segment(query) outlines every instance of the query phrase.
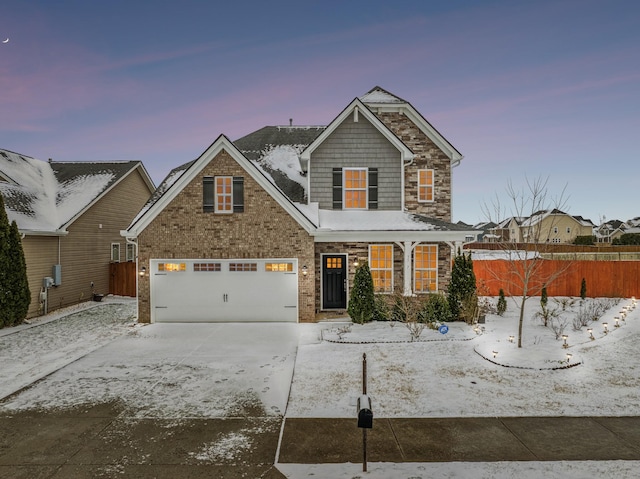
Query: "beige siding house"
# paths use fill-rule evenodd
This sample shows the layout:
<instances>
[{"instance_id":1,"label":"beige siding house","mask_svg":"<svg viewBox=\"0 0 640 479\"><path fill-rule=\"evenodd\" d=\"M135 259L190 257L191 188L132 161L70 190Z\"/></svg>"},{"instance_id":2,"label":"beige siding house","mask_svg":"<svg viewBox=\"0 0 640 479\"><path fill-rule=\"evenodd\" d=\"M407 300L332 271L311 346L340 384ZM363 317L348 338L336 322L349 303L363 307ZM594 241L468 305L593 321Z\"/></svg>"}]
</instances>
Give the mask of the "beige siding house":
<instances>
[{"instance_id":1,"label":"beige siding house","mask_svg":"<svg viewBox=\"0 0 640 479\"><path fill-rule=\"evenodd\" d=\"M555 209L536 212L520 224L520 236L523 242L553 243L556 244L568 244L573 243L577 236L589 236L593 235L594 224L590 221L579 216L572 216L560 210Z\"/></svg>"},{"instance_id":2,"label":"beige siding house","mask_svg":"<svg viewBox=\"0 0 640 479\"><path fill-rule=\"evenodd\" d=\"M363 261L369 262L376 290L383 295L399 291L407 295L445 292L449 284L452 253L478 231L451 222L451 170L461 162L463 156L408 102L378 87L353 100L328 126L267 126L232 142L222 134L199 158L174 169L162 183L146 206L122 234L129 242L137 244L139 320L143 322L242 321L315 321L324 312L344 314L356 269Z\"/></svg>"},{"instance_id":3,"label":"beige siding house","mask_svg":"<svg viewBox=\"0 0 640 479\"><path fill-rule=\"evenodd\" d=\"M0 150L0 192L3 196L9 220L15 220L21 233L32 300L27 317L31 317L92 298L93 293L109 294L109 263L123 261L135 261L135 248L127 244L119 233L128 224L147 201L155 187L141 162L45 162L5 150Z\"/></svg>"}]
</instances>

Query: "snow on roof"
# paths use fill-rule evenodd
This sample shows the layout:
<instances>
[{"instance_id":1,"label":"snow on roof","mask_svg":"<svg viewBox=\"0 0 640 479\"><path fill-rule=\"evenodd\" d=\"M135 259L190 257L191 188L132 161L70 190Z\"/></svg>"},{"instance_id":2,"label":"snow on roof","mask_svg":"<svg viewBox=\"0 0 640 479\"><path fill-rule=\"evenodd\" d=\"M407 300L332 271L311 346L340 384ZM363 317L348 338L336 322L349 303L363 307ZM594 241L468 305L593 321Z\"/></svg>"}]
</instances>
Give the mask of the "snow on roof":
<instances>
[{"instance_id":1,"label":"snow on roof","mask_svg":"<svg viewBox=\"0 0 640 479\"><path fill-rule=\"evenodd\" d=\"M140 162L71 163L57 162L46 162L5 150L0 150L0 171L3 177L10 178L10 182L0 182L0 191L4 198L9 221L15 220L22 231L55 232L63 231L67 223L77 215L119 178Z\"/></svg>"},{"instance_id":2,"label":"snow on roof","mask_svg":"<svg viewBox=\"0 0 640 479\"><path fill-rule=\"evenodd\" d=\"M319 230L324 231L439 231L456 229L467 230L469 228L456 227L456 225L406 212L400 211L374 210L318 210L318 216Z\"/></svg>"},{"instance_id":3,"label":"snow on roof","mask_svg":"<svg viewBox=\"0 0 640 479\"><path fill-rule=\"evenodd\" d=\"M375 87L364 95L358 98L364 103L405 103L407 102L398 97L394 95L379 87Z\"/></svg>"},{"instance_id":4,"label":"snow on roof","mask_svg":"<svg viewBox=\"0 0 640 479\"><path fill-rule=\"evenodd\" d=\"M307 145L269 145L262 153L259 159L251 162L262 170L270 181L279 187L284 181L277 181L277 176L281 175L292 183L286 187L287 191L284 191L287 196L302 200L308 197L307 181L302 171L299 159L299 154ZM289 191L297 187L302 190L302 194L296 194Z\"/></svg>"}]
</instances>

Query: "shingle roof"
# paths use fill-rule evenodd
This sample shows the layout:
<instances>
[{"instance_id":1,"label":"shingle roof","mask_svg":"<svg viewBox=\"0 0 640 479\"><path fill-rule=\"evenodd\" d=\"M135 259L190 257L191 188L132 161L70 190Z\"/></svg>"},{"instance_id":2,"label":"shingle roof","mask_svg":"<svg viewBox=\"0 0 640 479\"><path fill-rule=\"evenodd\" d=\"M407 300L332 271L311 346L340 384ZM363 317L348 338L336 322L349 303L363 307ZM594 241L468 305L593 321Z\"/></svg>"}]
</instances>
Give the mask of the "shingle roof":
<instances>
[{"instance_id":1,"label":"shingle roof","mask_svg":"<svg viewBox=\"0 0 640 479\"><path fill-rule=\"evenodd\" d=\"M46 162L6 150L0 150L0 175L10 181L0 181L0 193L4 196L6 210L10 221L15 219L21 231L58 232L63 231L67 224L115 183L139 165L139 161L87 163L79 162Z\"/></svg>"}]
</instances>

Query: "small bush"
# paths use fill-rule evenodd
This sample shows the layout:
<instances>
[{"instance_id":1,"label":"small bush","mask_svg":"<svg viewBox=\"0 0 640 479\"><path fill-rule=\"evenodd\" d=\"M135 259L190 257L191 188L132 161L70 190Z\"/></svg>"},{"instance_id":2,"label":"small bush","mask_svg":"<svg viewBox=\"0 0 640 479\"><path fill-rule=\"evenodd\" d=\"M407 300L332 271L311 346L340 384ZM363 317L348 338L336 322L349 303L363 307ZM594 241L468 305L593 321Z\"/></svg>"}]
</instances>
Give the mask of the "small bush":
<instances>
[{"instance_id":1,"label":"small bush","mask_svg":"<svg viewBox=\"0 0 640 479\"><path fill-rule=\"evenodd\" d=\"M381 294L376 294L374 297L374 308L372 316L372 321L388 321L392 320L391 309L389 305L385 296Z\"/></svg>"},{"instance_id":2,"label":"small bush","mask_svg":"<svg viewBox=\"0 0 640 479\"><path fill-rule=\"evenodd\" d=\"M584 301L586 297L587 290L586 283L586 279L584 278L582 278L580 292L580 298Z\"/></svg>"},{"instance_id":3,"label":"small bush","mask_svg":"<svg viewBox=\"0 0 640 479\"><path fill-rule=\"evenodd\" d=\"M548 298L547 291L546 287L543 287L541 293L541 297L540 302L542 307L544 308L547 306L548 302Z\"/></svg>"},{"instance_id":4,"label":"small bush","mask_svg":"<svg viewBox=\"0 0 640 479\"><path fill-rule=\"evenodd\" d=\"M419 315L419 321L427 323L446 322L451 319L451 314L448 301L442 294L429 294L424 302L424 305Z\"/></svg>"},{"instance_id":5,"label":"small bush","mask_svg":"<svg viewBox=\"0 0 640 479\"><path fill-rule=\"evenodd\" d=\"M503 289L499 289L499 297L497 305L497 314L501 316L504 314L507 308L507 305Z\"/></svg>"},{"instance_id":6,"label":"small bush","mask_svg":"<svg viewBox=\"0 0 640 479\"><path fill-rule=\"evenodd\" d=\"M540 311L535 314L535 317L540 318L542 322L545 327L549 326L553 319L557 318L559 316L559 312L557 308L552 309L545 306L542 306Z\"/></svg>"}]
</instances>

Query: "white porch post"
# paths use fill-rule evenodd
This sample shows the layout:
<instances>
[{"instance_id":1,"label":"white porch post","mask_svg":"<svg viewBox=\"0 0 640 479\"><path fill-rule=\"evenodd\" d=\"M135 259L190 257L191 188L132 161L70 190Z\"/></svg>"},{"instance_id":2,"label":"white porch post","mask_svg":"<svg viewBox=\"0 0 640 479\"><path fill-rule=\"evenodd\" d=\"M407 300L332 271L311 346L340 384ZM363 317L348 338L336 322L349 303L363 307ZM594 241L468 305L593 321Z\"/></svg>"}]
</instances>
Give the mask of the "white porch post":
<instances>
[{"instance_id":1,"label":"white porch post","mask_svg":"<svg viewBox=\"0 0 640 479\"><path fill-rule=\"evenodd\" d=\"M412 252L414 248L420 242L414 242L407 241L403 242L397 242L398 245L402 250L404 254L403 265L403 296L413 296L412 283L412 263L411 258Z\"/></svg>"}]
</instances>

